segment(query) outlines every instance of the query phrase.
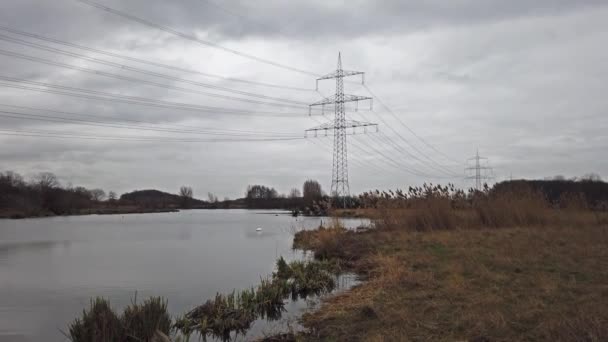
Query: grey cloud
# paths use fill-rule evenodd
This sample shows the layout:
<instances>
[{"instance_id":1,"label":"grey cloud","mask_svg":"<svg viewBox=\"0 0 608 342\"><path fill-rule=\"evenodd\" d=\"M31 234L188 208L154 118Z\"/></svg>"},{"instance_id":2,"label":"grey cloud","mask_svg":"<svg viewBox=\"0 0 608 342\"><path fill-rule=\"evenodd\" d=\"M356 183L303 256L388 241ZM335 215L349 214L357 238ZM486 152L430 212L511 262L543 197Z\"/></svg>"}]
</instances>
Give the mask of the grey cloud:
<instances>
[{"instance_id":1,"label":"grey cloud","mask_svg":"<svg viewBox=\"0 0 608 342\"><path fill-rule=\"evenodd\" d=\"M601 156L608 142L605 91L608 50L604 46L608 25L604 19L608 9L604 1L472 1L277 1L216 1L232 15L202 0L161 1L157 0L95 0L101 3L235 49L294 66L326 73L334 69L337 50L343 51L345 67L368 71L367 81L377 94L393 108L402 121L454 160L449 160L427 148L376 102L374 112L349 113L353 119L381 122L380 129L395 142L415 154L401 139L407 139L425 154L461 173L465 160L479 147L502 176L541 177L560 173L572 176L594 171L608 176L607 164ZM240 196L248 183L263 182L285 191L309 178L316 178L329 188L332 155L308 141L253 143L164 143L161 137L186 135L0 118L1 129L65 131L96 135L157 136L158 142L127 142L0 136L0 170L11 169L29 175L39 171L53 171L62 177L62 181L120 191L155 187L172 192L185 183L193 186L198 197L210 191L220 196ZM299 75L189 42L72 1L7 0L0 4L0 24L135 57L223 75L301 87L314 87L313 77ZM98 91L170 101L240 109L291 112L284 117L222 115L93 100L0 87L0 103L99 115L118 125L137 120L158 124L249 131L266 131L302 134L304 129L319 123L307 117L307 112L218 99L58 68L0 56L0 74ZM352 192L447 180L413 176L387 163L378 153L362 153L349 149ZM316 92L296 92L241 84L137 64L166 74L257 93L309 102L320 99ZM0 48L76 65L203 91L199 88L2 42ZM430 173L429 168L371 136L353 136L352 141L372 145L401 164ZM348 92L367 96L365 89L347 82ZM322 93L332 93L332 82L322 85ZM331 138L316 142L331 149ZM462 179L449 180L466 186ZM126 61L98 56L121 63Z\"/></svg>"}]
</instances>

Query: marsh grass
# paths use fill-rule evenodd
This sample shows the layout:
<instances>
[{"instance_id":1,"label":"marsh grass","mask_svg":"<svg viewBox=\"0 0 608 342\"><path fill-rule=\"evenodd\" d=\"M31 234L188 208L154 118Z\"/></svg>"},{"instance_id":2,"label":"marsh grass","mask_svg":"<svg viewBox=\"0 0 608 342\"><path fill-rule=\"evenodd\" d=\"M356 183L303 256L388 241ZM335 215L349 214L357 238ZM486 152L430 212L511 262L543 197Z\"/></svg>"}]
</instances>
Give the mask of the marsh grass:
<instances>
[{"instance_id":1,"label":"marsh grass","mask_svg":"<svg viewBox=\"0 0 608 342\"><path fill-rule=\"evenodd\" d=\"M269 320L279 320L284 310L285 301L289 298L293 300L330 292L335 288L335 273L338 269L332 262L318 261L294 261L287 263L282 257L277 260L276 270L270 278L261 280L260 284L256 287L240 291L234 291L228 295L218 294L214 298L207 301L176 320L175 329L185 336L190 336L195 332L204 340L208 337L212 337L226 341L230 340L233 336L244 335L256 319L263 318Z\"/></svg>"},{"instance_id":2,"label":"marsh grass","mask_svg":"<svg viewBox=\"0 0 608 342\"><path fill-rule=\"evenodd\" d=\"M101 298L92 299L89 310L83 310L82 316L76 319L70 324L68 337L74 342L93 342L162 341L165 336L169 334L171 326L171 318L168 313L166 301L159 297L151 297L139 305L135 301L125 309L122 315L118 315L111 307L108 300Z\"/></svg>"}]
</instances>

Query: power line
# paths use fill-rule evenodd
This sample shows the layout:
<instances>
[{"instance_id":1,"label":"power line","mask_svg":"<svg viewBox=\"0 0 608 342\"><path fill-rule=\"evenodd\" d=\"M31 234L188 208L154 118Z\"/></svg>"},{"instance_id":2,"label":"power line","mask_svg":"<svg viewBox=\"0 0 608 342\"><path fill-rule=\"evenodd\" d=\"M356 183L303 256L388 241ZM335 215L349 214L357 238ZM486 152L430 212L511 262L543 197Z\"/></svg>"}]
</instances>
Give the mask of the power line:
<instances>
[{"instance_id":1,"label":"power line","mask_svg":"<svg viewBox=\"0 0 608 342\"><path fill-rule=\"evenodd\" d=\"M206 4L219 10L227 14L238 18L239 19L252 23L258 26L263 27L268 30L271 31L280 31L278 32L282 31L277 29L266 24L266 23L255 20L252 19L246 16L236 12L230 10L225 7L222 6L213 1L209 0L201 0L201 1L206 3Z\"/></svg>"},{"instance_id":2,"label":"power line","mask_svg":"<svg viewBox=\"0 0 608 342\"><path fill-rule=\"evenodd\" d=\"M149 26L154 27L181 37L187 39L206 45L224 49L226 49L214 43L200 40L196 37L179 32L162 25L157 24L115 9L110 8L88 0L75 0L86 4L109 12L120 16L143 24ZM305 71L285 65L279 65L275 62L261 59L229 48L227 51L242 56L264 63L284 68L288 70L295 71L311 75L315 75L313 72ZM416 134L395 115L390 108L386 105L366 86L365 87L368 91L373 96L392 114L397 118L400 123L426 145L439 153L449 158L449 157L438 150L422 138ZM436 163L435 161L429 158L432 162ZM437 164L442 167L438 162ZM234 15L236 14L232 13L230 14ZM424 156L429 157L423 154Z\"/></svg>"},{"instance_id":3,"label":"power line","mask_svg":"<svg viewBox=\"0 0 608 342\"><path fill-rule=\"evenodd\" d=\"M392 158L370 144L367 144L361 141L359 141L362 145L355 144L355 140L351 139L351 143L355 146L364 151L370 154L382 157L384 162L400 171L405 171L405 172L415 176L425 177L428 175L418 172L420 171L410 169L409 167L402 164L396 161ZM368 147L371 150L367 150Z\"/></svg>"},{"instance_id":4,"label":"power line","mask_svg":"<svg viewBox=\"0 0 608 342\"><path fill-rule=\"evenodd\" d=\"M211 78L214 78L232 82L237 82L266 87L297 91L314 92L314 89L303 88L283 85L270 83L260 82L208 73L176 66L123 55L99 49L89 47L82 45L64 41L37 34L31 33L0 25L0 30L52 43L60 45L67 46L104 55L111 57L118 58L152 66L163 68L186 73L195 74Z\"/></svg>"},{"instance_id":5,"label":"power line","mask_svg":"<svg viewBox=\"0 0 608 342\"><path fill-rule=\"evenodd\" d=\"M139 23L151 27L164 31L177 36L203 45L212 47L246 58L262 63L287 70L311 76L315 76L318 74L309 71L293 67L270 60L239 51L234 49L228 48L218 44L200 39L192 35L184 33L178 31L163 25L154 23L150 21L122 11L108 7L92 1L86 0L74 0L76 1L113 14Z\"/></svg>"},{"instance_id":6,"label":"power line","mask_svg":"<svg viewBox=\"0 0 608 342\"><path fill-rule=\"evenodd\" d=\"M378 146L381 146L387 144L395 149L398 153L402 153L409 156L419 162L425 166L430 168L435 171L444 174L446 174L444 170L438 168L421 159L415 155L403 148L387 135L380 130L379 135L371 135L371 138L374 138L375 141L378 142ZM360 117L364 120L369 120L363 113L357 112ZM379 117L383 123L387 126L392 129L390 125L380 117ZM447 175L456 176L456 173L446 173ZM424 173L424 171L416 170L416 172L420 173ZM393 130L394 132L398 134L399 133ZM420 151L417 152L421 153Z\"/></svg>"},{"instance_id":7,"label":"power line","mask_svg":"<svg viewBox=\"0 0 608 342\"><path fill-rule=\"evenodd\" d=\"M199 94L207 96L238 101L273 106L297 108L305 108L304 106L300 105L281 104L272 102L259 101L220 94L204 92L181 87L174 86L146 80L110 73L103 71L82 67L66 64L28 55L0 49L0 54L11 57L23 59L48 65L55 66L87 73L131 82L140 83L183 92Z\"/></svg>"},{"instance_id":8,"label":"power line","mask_svg":"<svg viewBox=\"0 0 608 342\"><path fill-rule=\"evenodd\" d=\"M443 174L451 176L456 176L457 174L448 169L444 166L440 164L426 154L421 151L407 139L401 134L381 116L376 113L381 122L386 126L413 150L419 154L423 157L428 160L428 162L421 159L412 153L406 150L401 148L399 144L395 143L387 134L382 133L392 146L416 160L426 165L430 168ZM367 120L366 116L360 112L359 114L361 117ZM428 164L430 163L435 164L435 165ZM372 96L374 95L370 93Z\"/></svg>"},{"instance_id":9,"label":"power line","mask_svg":"<svg viewBox=\"0 0 608 342\"><path fill-rule=\"evenodd\" d=\"M229 136L277 137L278 136L246 133L224 132L219 132L209 131L205 132L201 131L183 131L171 129L125 125L99 122L87 120L72 119L45 115L24 113L0 110L0 117L16 119L63 123L71 123L81 125L92 126L97 127L116 128L132 130L176 133L187 134L206 135ZM289 137L286 134L279 137ZM290 137L296 137L294 134Z\"/></svg>"},{"instance_id":10,"label":"power line","mask_svg":"<svg viewBox=\"0 0 608 342\"><path fill-rule=\"evenodd\" d=\"M141 137L119 136L94 135L77 133L28 130L12 130L0 129L0 135L37 137L78 139L91 140L126 141L145 142L189 143L200 143L204 142L208 143L215 142L257 142L280 141L292 141L306 139L302 137L284 138L240 138L242 139L229 138L217 139L219 138L209 139L181 139L157 137Z\"/></svg>"},{"instance_id":11,"label":"power line","mask_svg":"<svg viewBox=\"0 0 608 342\"><path fill-rule=\"evenodd\" d=\"M390 173L386 169L382 168L375 164L365 162L361 160L356 158L357 157L355 154L351 160L354 164L363 168L372 169L372 174L377 175L385 173ZM324 139L313 139L309 138L308 141L320 147L327 152L331 154L333 149L324 144Z\"/></svg>"},{"instance_id":12,"label":"power line","mask_svg":"<svg viewBox=\"0 0 608 342\"><path fill-rule=\"evenodd\" d=\"M364 84L364 88L388 111L392 116L396 118L399 123L404 127L413 135L427 146L436 152L440 154L452 162L460 163L439 150L431 144L426 141L425 139L418 135L408 126L388 107L375 93L371 91L368 86Z\"/></svg>"},{"instance_id":13,"label":"power line","mask_svg":"<svg viewBox=\"0 0 608 342\"><path fill-rule=\"evenodd\" d=\"M0 34L0 40L2 40L17 44L68 56L101 64L124 70L161 78L173 81L190 84L201 87L223 91L251 97L271 100L280 102L284 102L302 105L306 105L305 102L298 101L249 92L202 82L186 79L126 65L105 60L84 55L35 43L30 42ZM46 60L36 57L19 54L30 60L34 58L38 61L46 64L51 63L56 66L58 62ZM18 53L10 52L13 55ZM69 66L69 68L74 68L74 66Z\"/></svg>"},{"instance_id":14,"label":"power line","mask_svg":"<svg viewBox=\"0 0 608 342\"><path fill-rule=\"evenodd\" d=\"M156 123L147 121L130 119L123 117L118 118L92 114L77 113L65 111L61 111L25 106L4 104L0 103L0 106L5 107L29 110L45 112L46 113L52 113L80 117L87 117L104 120L113 119L124 122L129 122L137 124L131 126L138 127L150 127L148 126L142 126L139 124L144 124L155 125L151 128L159 128ZM296 136L296 134L284 132L264 131L241 130L231 129L223 129L219 130L188 125L182 125L174 124L170 125L164 124L165 129L172 130L176 132L195 133L221 132L232 133L278 135ZM108 121L91 121L94 122L106 123Z\"/></svg>"},{"instance_id":15,"label":"power line","mask_svg":"<svg viewBox=\"0 0 608 342\"><path fill-rule=\"evenodd\" d=\"M203 112L208 112L216 114L245 115L254 115L274 117L284 117L292 115L302 115L299 113L286 113L259 111L251 111L218 107L205 106L168 101L121 95L116 94L71 87L50 84L48 83L31 81L12 77L0 76L0 79L11 82L31 84L51 88L63 89L68 91L45 89L1 83L0 86L57 94L104 101L117 102L142 105L163 108L170 108L184 110ZM88 94L79 94L73 92L82 92ZM87 95L89 94L96 94L101 96Z\"/></svg>"}]
</instances>

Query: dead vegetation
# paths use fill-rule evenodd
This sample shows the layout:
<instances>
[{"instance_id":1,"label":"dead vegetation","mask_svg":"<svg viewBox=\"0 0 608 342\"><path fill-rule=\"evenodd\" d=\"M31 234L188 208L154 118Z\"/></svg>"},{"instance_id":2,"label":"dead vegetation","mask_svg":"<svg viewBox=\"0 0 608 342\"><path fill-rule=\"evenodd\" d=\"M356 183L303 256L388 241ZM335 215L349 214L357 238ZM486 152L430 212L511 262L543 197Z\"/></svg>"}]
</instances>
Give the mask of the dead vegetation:
<instances>
[{"instance_id":1,"label":"dead vegetation","mask_svg":"<svg viewBox=\"0 0 608 342\"><path fill-rule=\"evenodd\" d=\"M338 228L329 228L298 233L295 240L295 247L311 249L318 258L336 258L368 279L361 285L329 300L317 311L305 315L304 323L311 333L300 337L308 340L393 341L510 341L514 340L545 341L608 341L608 230L606 213L592 210L582 205L575 195L557 203L550 203L539 193L525 189L497 194L488 192L465 196L459 193L428 188L421 195L384 201L374 214L375 229L359 233Z\"/></svg>"}]
</instances>

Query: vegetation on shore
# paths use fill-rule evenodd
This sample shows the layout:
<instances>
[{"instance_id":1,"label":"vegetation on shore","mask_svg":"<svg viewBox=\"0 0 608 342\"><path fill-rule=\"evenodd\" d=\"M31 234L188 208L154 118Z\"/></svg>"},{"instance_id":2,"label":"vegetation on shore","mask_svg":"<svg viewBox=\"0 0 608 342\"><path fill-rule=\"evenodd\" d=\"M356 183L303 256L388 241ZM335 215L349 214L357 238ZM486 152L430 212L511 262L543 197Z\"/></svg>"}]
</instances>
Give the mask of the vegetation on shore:
<instances>
[{"instance_id":1,"label":"vegetation on shore","mask_svg":"<svg viewBox=\"0 0 608 342\"><path fill-rule=\"evenodd\" d=\"M276 209L291 210L296 215L326 215L331 203L328 196L324 194L319 183L313 180L307 180L302 187L302 192L296 188L292 189L288 195L280 194L273 188L262 185L249 185L244 197L233 200L225 198L221 202L215 194L208 193L206 201L194 198L193 188L186 186L180 187L178 195L153 189L132 191L119 196L113 191L106 192L101 189L88 189L82 186L62 185L53 173L43 172L26 181L22 176L14 172L0 172L0 218L19 218L67 215L146 213L177 211L181 209Z\"/></svg>"},{"instance_id":2,"label":"vegetation on shore","mask_svg":"<svg viewBox=\"0 0 608 342\"><path fill-rule=\"evenodd\" d=\"M358 232L337 227L298 232L294 241L295 247L312 250L317 259L341 261L343 266L365 277L367 281L351 290L327 300L318 310L305 315L302 322L310 331L297 337L301 340L398 341L509 341L513 340L578 341L603 341L608 339L608 213L589 207L588 202L581 193L571 193L554 202L541 192L527 186L521 186L466 193L449 187L426 186L399 196L372 198L377 206L373 211L374 229Z\"/></svg>"},{"instance_id":3,"label":"vegetation on shore","mask_svg":"<svg viewBox=\"0 0 608 342\"><path fill-rule=\"evenodd\" d=\"M260 284L256 287L226 294L218 294L213 298L198 306L181 316L173 319L168 313L165 299L155 297L148 299L141 305L134 303L126 308L122 314L117 314L110 306L107 300L100 298L92 300L89 310L84 310L81 317L74 320L69 326L68 338L74 342L111 342L144 341L148 342L187 341L193 336L205 340L209 337L225 341L239 335L244 335L256 319L278 320L284 311L285 299L302 299L330 292L335 288L339 268L335 263L319 261L294 261L287 263L282 257L277 260L276 271L267 279L262 279Z\"/></svg>"},{"instance_id":4,"label":"vegetation on shore","mask_svg":"<svg viewBox=\"0 0 608 342\"><path fill-rule=\"evenodd\" d=\"M206 202L194 199L191 191L176 195L154 190L142 190L124 194L119 197L113 190L107 193L101 189L88 189L84 187L71 185L63 186L54 174L46 172L41 173L27 181L17 173L9 172L0 172L0 218L13 218L40 217L64 215L111 214L142 213L175 211L179 209L205 206ZM189 188L183 186L183 190Z\"/></svg>"}]
</instances>

